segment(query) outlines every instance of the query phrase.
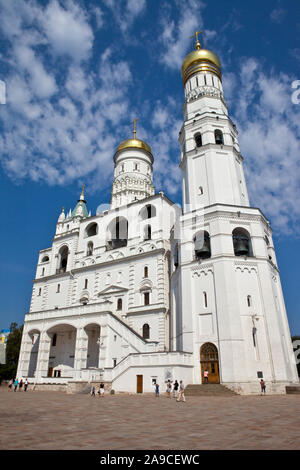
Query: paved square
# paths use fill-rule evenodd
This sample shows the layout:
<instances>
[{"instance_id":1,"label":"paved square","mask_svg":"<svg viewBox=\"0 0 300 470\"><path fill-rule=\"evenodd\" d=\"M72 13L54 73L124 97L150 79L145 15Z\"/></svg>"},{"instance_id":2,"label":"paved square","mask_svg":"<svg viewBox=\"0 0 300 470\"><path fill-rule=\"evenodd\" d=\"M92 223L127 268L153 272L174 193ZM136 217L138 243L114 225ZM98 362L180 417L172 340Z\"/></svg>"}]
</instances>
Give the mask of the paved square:
<instances>
[{"instance_id":1,"label":"paved square","mask_svg":"<svg viewBox=\"0 0 300 470\"><path fill-rule=\"evenodd\" d=\"M111 450L124 449L128 450L147 449L163 450L244 449L300 449L300 428L299 423L300 395L271 396L195 397L186 397L186 403L179 403L164 396L157 398L153 395L107 395L103 398L86 395L70 395L60 392L33 391L21 392L8 392L7 387L3 384L0 388L0 407L1 411L0 450L24 449L39 450L96 450L107 449Z\"/></svg>"}]
</instances>

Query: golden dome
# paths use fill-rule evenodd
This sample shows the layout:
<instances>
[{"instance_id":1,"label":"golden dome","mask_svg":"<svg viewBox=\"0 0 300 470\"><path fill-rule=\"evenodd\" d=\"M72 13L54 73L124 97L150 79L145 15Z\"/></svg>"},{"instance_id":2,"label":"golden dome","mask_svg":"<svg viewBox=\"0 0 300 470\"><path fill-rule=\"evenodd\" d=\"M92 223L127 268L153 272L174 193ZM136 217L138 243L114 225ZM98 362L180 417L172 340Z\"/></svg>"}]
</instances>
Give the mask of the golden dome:
<instances>
[{"instance_id":1,"label":"golden dome","mask_svg":"<svg viewBox=\"0 0 300 470\"><path fill-rule=\"evenodd\" d=\"M146 151L152 155L152 151L149 145L143 141L139 139L133 138L121 142L117 148L116 153L121 150L123 150L129 148L137 148L142 149Z\"/></svg>"},{"instance_id":2,"label":"golden dome","mask_svg":"<svg viewBox=\"0 0 300 470\"><path fill-rule=\"evenodd\" d=\"M188 54L185 58L182 64L181 71L184 86L189 77L200 71L207 72L211 72L217 75L221 80L221 65L219 60L216 54L209 50L201 48L199 41L197 41L196 45L196 49Z\"/></svg>"}]
</instances>

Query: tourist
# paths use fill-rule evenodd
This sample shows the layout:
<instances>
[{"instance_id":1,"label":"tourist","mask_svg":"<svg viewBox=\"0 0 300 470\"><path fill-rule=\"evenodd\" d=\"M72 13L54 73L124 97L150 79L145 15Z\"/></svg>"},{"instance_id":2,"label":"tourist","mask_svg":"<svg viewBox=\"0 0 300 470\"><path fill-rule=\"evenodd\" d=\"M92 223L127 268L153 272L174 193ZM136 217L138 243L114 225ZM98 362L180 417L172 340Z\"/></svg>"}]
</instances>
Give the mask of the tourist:
<instances>
[{"instance_id":1,"label":"tourist","mask_svg":"<svg viewBox=\"0 0 300 470\"><path fill-rule=\"evenodd\" d=\"M99 395L100 397L104 397L104 385L105 384L101 383L99 389Z\"/></svg>"},{"instance_id":2,"label":"tourist","mask_svg":"<svg viewBox=\"0 0 300 470\"><path fill-rule=\"evenodd\" d=\"M16 392L18 385L18 380L19 379L15 378L14 385L14 392Z\"/></svg>"},{"instance_id":3,"label":"tourist","mask_svg":"<svg viewBox=\"0 0 300 470\"><path fill-rule=\"evenodd\" d=\"M159 397L159 385L157 382L155 385L155 393L156 397Z\"/></svg>"},{"instance_id":4,"label":"tourist","mask_svg":"<svg viewBox=\"0 0 300 470\"><path fill-rule=\"evenodd\" d=\"M262 378L260 382L261 390L261 395L266 393L266 385L263 379Z\"/></svg>"},{"instance_id":5,"label":"tourist","mask_svg":"<svg viewBox=\"0 0 300 470\"><path fill-rule=\"evenodd\" d=\"M167 393L168 398L171 398L171 394L172 386L170 380L168 380L167 385L166 393Z\"/></svg>"},{"instance_id":6,"label":"tourist","mask_svg":"<svg viewBox=\"0 0 300 470\"><path fill-rule=\"evenodd\" d=\"M11 390L13 382L13 378L12 380L11 378L8 384L8 386L9 392Z\"/></svg>"},{"instance_id":7,"label":"tourist","mask_svg":"<svg viewBox=\"0 0 300 470\"><path fill-rule=\"evenodd\" d=\"M28 387L28 381L26 377L24 384L24 392L26 392Z\"/></svg>"},{"instance_id":8,"label":"tourist","mask_svg":"<svg viewBox=\"0 0 300 470\"><path fill-rule=\"evenodd\" d=\"M19 391L23 390L22 389L23 384L23 380L21 379L19 383Z\"/></svg>"},{"instance_id":9,"label":"tourist","mask_svg":"<svg viewBox=\"0 0 300 470\"><path fill-rule=\"evenodd\" d=\"M178 392L179 384L177 380L175 380L173 387L173 397L176 398L177 398L178 394Z\"/></svg>"},{"instance_id":10,"label":"tourist","mask_svg":"<svg viewBox=\"0 0 300 470\"><path fill-rule=\"evenodd\" d=\"M208 372L207 368L204 372L204 383L207 384L208 382Z\"/></svg>"},{"instance_id":11,"label":"tourist","mask_svg":"<svg viewBox=\"0 0 300 470\"><path fill-rule=\"evenodd\" d=\"M91 391L91 396L94 396L95 398L95 386L92 386Z\"/></svg>"},{"instance_id":12,"label":"tourist","mask_svg":"<svg viewBox=\"0 0 300 470\"><path fill-rule=\"evenodd\" d=\"M182 401L185 402L186 400L185 401L184 390L184 385L182 380L181 379L179 386L179 393L178 397L176 401L178 402Z\"/></svg>"}]
</instances>

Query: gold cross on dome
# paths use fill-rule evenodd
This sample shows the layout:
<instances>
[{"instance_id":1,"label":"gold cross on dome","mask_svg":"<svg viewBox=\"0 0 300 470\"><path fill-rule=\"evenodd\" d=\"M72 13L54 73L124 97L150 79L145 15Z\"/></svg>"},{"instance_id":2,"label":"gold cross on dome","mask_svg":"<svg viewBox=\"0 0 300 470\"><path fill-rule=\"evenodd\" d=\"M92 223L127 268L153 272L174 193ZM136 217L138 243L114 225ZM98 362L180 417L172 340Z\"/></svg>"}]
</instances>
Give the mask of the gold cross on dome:
<instances>
[{"instance_id":1,"label":"gold cross on dome","mask_svg":"<svg viewBox=\"0 0 300 470\"><path fill-rule=\"evenodd\" d=\"M136 138L136 123L138 119L139 118L135 118L132 122L133 126L134 126L133 129L133 134L135 140Z\"/></svg>"},{"instance_id":2,"label":"gold cross on dome","mask_svg":"<svg viewBox=\"0 0 300 470\"><path fill-rule=\"evenodd\" d=\"M194 35L191 36L191 38L194 38L195 36L196 40L196 49L197 49L201 48L201 44L200 44L198 36L199 36L199 35L204 33L204 30L199 31L201 32L196 31Z\"/></svg>"}]
</instances>

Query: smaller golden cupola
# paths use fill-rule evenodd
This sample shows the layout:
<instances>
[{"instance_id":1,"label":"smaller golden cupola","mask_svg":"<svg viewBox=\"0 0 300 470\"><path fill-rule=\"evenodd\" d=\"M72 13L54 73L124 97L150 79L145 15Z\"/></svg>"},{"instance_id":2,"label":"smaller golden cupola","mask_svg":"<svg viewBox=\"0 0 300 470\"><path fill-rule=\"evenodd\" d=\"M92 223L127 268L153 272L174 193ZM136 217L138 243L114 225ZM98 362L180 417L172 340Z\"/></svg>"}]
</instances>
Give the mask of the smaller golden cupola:
<instances>
[{"instance_id":1,"label":"smaller golden cupola","mask_svg":"<svg viewBox=\"0 0 300 470\"><path fill-rule=\"evenodd\" d=\"M140 139L136 139L136 123L137 119L134 119L133 123L134 125L133 134L133 138L128 139L124 141L119 144L116 150L115 155L120 151L126 149L133 148L142 149L146 151L152 156L152 152L151 148L147 143Z\"/></svg>"}]
</instances>

